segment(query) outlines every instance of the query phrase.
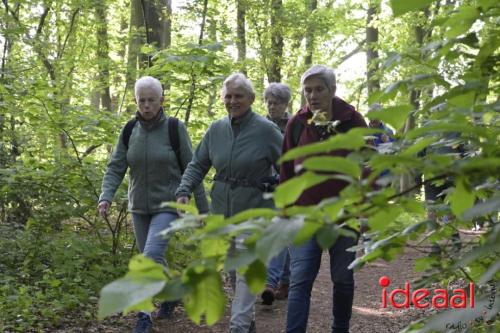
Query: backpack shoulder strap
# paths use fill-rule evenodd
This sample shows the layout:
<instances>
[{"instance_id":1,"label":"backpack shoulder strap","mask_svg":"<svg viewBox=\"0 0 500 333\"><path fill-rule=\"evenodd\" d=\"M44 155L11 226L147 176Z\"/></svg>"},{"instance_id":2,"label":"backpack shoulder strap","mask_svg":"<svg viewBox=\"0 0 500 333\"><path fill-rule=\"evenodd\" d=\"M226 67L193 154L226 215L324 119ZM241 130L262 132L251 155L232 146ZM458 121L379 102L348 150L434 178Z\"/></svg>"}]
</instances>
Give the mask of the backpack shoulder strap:
<instances>
[{"instance_id":1,"label":"backpack shoulder strap","mask_svg":"<svg viewBox=\"0 0 500 333\"><path fill-rule=\"evenodd\" d=\"M128 149L129 145L130 137L133 129L137 121L137 119L135 118L130 120L129 120L124 127L123 132L122 141L126 148Z\"/></svg>"},{"instance_id":2,"label":"backpack shoulder strap","mask_svg":"<svg viewBox=\"0 0 500 333\"><path fill-rule=\"evenodd\" d=\"M168 126L169 138L172 149L173 149L176 156L179 168L180 168L181 174L184 172L184 168L181 160L180 153L180 148L179 129L178 131L179 126L179 122L177 118L173 117L169 117L168 120Z\"/></svg>"},{"instance_id":3,"label":"backpack shoulder strap","mask_svg":"<svg viewBox=\"0 0 500 333\"><path fill-rule=\"evenodd\" d=\"M300 137L304 126L303 125L298 119L293 119L295 120L291 123L292 129L291 133L292 135L292 142L294 147L297 147L299 142Z\"/></svg>"}]
</instances>

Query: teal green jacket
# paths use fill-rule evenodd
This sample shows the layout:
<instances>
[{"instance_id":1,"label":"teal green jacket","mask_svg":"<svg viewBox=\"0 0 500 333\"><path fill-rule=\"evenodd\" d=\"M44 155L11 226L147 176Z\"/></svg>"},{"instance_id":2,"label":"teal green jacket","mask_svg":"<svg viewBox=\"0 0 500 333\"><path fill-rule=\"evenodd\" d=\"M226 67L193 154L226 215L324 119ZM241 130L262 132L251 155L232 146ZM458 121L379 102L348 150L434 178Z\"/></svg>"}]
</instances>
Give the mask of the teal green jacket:
<instances>
[{"instance_id":1,"label":"teal green jacket","mask_svg":"<svg viewBox=\"0 0 500 333\"><path fill-rule=\"evenodd\" d=\"M141 121L137 121L131 133L128 150L122 141L123 129L120 134L116 147L108 164L102 183L102 192L98 202L105 200L111 203L117 189L121 183L128 167L130 169L128 193L128 208L130 212L141 214L154 214L160 212L176 212L173 208L163 206L163 203L176 200L175 191L179 185L182 176L175 153L170 144L169 138L167 117L162 113L157 122L147 128ZM192 156L191 143L185 125L179 121L179 140L181 161L185 168L191 160ZM195 195L196 202L199 212L204 213L208 211L208 204L202 183L196 188Z\"/></svg>"},{"instance_id":2,"label":"teal green jacket","mask_svg":"<svg viewBox=\"0 0 500 333\"><path fill-rule=\"evenodd\" d=\"M231 179L244 180L248 182L257 182L262 178L271 176L273 172L273 167L277 162L281 154L282 136L278 127L273 123L250 110L239 119L232 119L226 117L212 123L196 150L192 160L189 164L182 178L181 183L176 192L177 197L188 196L196 186L200 184L212 165L216 171L216 179ZM215 180L210 194L211 198L211 212L215 214L222 214L228 217L250 208L274 207L272 199L263 199L263 193L259 188L252 186L232 186L227 181Z\"/></svg>"}]
</instances>

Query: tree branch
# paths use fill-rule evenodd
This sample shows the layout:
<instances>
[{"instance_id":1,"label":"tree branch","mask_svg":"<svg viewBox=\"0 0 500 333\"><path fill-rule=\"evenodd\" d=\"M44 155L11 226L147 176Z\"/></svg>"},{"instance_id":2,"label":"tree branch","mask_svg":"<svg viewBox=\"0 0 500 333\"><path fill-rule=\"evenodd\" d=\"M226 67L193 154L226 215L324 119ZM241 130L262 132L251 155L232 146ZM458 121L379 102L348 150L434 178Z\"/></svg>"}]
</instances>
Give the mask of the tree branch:
<instances>
[{"instance_id":1,"label":"tree branch","mask_svg":"<svg viewBox=\"0 0 500 333\"><path fill-rule=\"evenodd\" d=\"M45 23L45 20L50 10L50 6L46 6L48 7L45 7L43 12L41 16L40 17L38 26L36 31L35 38L36 39L38 38L42 31L43 27Z\"/></svg>"},{"instance_id":2,"label":"tree branch","mask_svg":"<svg viewBox=\"0 0 500 333\"><path fill-rule=\"evenodd\" d=\"M358 44L357 47L347 54L342 57L337 65L337 66L348 60L350 58L356 54L362 51L363 47L366 42L366 38Z\"/></svg>"},{"instance_id":3,"label":"tree branch","mask_svg":"<svg viewBox=\"0 0 500 333\"><path fill-rule=\"evenodd\" d=\"M99 144L97 145L93 145L87 148L85 152L81 155L82 159L89 155L96 149L102 145L103 144Z\"/></svg>"},{"instance_id":4,"label":"tree branch","mask_svg":"<svg viewBox=\"0 0 500 333\"><path fill-rule=\"evenodd\" d=\"M13 18L21 25L22 25L19 19L19 18L15 12L9 7L8 2L7 0L2 0L3 3L7 12L10 13Z\"/></svg>"},{"instance_id":5,"label":"tree branch","mask_svg":"<svg viewBox=\"0 0 500 333\"><path fill-rule=\"evenodd\" d=\"M74 25L75 23L76 17L80 10L80 8L77 8L73 13L71 18L70 25L68 32L66 35L63 45L60 51L57 56L58 60L61 57L64 52L66 46L69 38L73 30Z\"/></svg>"}]
</instances>

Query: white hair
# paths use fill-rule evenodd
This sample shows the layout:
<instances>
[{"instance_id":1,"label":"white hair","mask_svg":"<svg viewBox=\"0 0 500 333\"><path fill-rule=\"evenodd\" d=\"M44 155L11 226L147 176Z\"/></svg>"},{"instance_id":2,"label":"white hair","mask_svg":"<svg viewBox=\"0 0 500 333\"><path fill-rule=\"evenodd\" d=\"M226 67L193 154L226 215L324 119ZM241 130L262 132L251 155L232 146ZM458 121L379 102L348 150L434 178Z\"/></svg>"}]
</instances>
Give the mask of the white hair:
<instances>
[{"instance_id":1,"label":"white hair","mask_svg":"<svg viewBox=\"0 0 500 333\"><path fill-rule=\"evenodd\" d=\"M153 77L149 76L144 76L140 78L135 82L134 92L136 97L138 95L138 91L141 89L148 87L148 88L152 88L158 95L160 98L163 94L163 90L161 82L157 79Z\"/></svg>"},{"instance_id":2,"label":"white hair","mask_svg":"<svg viewBox=\"0 0 500 333\"><path fill-rule=\"evenodd\" d=\"M289 86L285 84L273 82L273 83L268 84L270 85L265 89L264 94L264 100L266 100L271 96L277 99L284 104L288 104L291 98L291 92Z\"/></svg>"},{"instance_id":3,"label":"white hair","mask_svg":"<svg viewBox=\"0 0 500 333\"><path fill-rule=\"evenodd\" d=\"M333 69L324 65L314 65L304 72L301 78L301 85L303 89L305 80L312 76L317 76L325 83L326 87L330 90L331 88L336 86L336 78Z\"/></svg>"},{"instance_id":4,"label":"white hair","mask_svg":"<svg viewBox=\"0 0 500 333\"><path fill-rule=\"evenodd\" d=\"M237 85L246 91L247 95L251 97L255 97L253 86L251 82L244 74L240 73L234 73L227 77L224 81L222 87L221 94L223 98L225 94L227 89L227 85L230 83L233 83Z\"/></svg>"}]
</instances>

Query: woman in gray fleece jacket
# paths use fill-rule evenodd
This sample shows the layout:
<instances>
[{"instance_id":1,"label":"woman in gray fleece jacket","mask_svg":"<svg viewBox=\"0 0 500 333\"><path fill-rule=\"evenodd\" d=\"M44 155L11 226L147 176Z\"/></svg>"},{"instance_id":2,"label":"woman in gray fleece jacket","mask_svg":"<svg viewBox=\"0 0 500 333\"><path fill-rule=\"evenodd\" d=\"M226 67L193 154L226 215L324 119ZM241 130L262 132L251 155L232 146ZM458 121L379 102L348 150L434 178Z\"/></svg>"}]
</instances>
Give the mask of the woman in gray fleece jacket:
<instances>
[{"instance_id":1,"label":"woman in gray fleece jacket","mask_svg":"<svg viewBox=\"0 0 500 333\"><path fill-rule=\"evenodd\" d=\"M128 139L128 148L122 130L103 179L102 190L99 200L98 209L101 216L106 217L114 195L121 182L128 168L130 168L130 175L128 191L129 202L128 207L131 213L136 240L140 251L157 262L166 265L164 256L168 241L158 234L169 226L172 221L178 218L176 210L163 205L164 202L175 200L175 191L179 185L182 175L179 163L182 163L184 169L191 160L192 156L191 143L185 125L179 121L178 126L180 161L172 148L169 137L168 117L163 113L162 104L164 99L162 87L160 81L152 77L146 76L136 81L135 88L135 97L138 108L135 123ZM134 333L147 333L152 331L152 322L149 313L140 311ZM209 209L202 184L198 184L195 193L196 204L201 213L206 213ZM171 302L164 302L161 306L157 317L164 318L169 317L175 305Z\"/></svg>"},{"instance_id":2,"label":"woman in gray fleece jacket","mask_svg":"<svg viewBox=\"0 0 500 333\"><path fill-rule=\"evenodd\" d=\"M282 136L278 127L263 117L254 113L250 108L255 98L251 82L242 73L236 73L228 77L223 83L222 96L228 116L214 122L210 126L194 154L192 162L188 165L176 194L179 203L187 203L190 194L201 182L211 167L215 168L216 174L211 192L211 212L229 217L247 209L256 208L273 208L275 203L270 199L265 199L263 195L263 180L271 178L273 168L280 156L281 152ZM238 274L236 282L235 295L232 305L231 312L230 333L247 333L253 331L255 295L251 294L244 278ZM244 250L244 236L236 238L236 250Z\"/></svg>"}]
</instances>

